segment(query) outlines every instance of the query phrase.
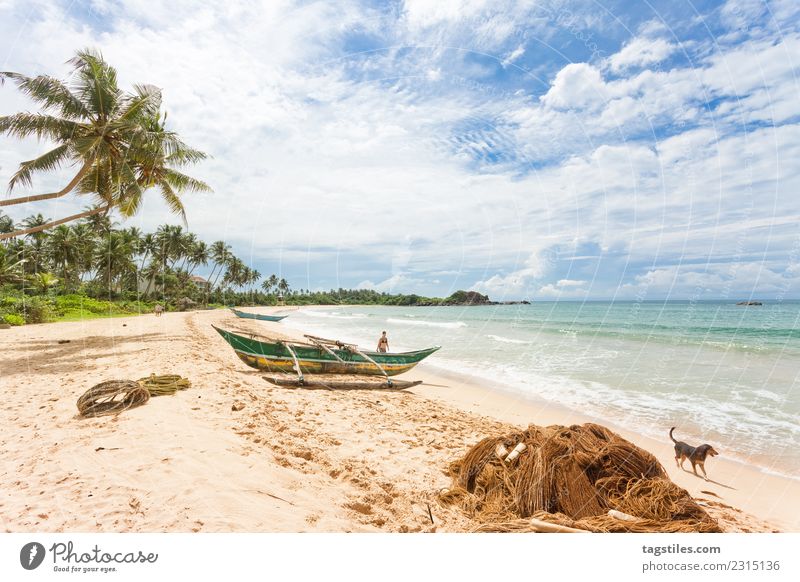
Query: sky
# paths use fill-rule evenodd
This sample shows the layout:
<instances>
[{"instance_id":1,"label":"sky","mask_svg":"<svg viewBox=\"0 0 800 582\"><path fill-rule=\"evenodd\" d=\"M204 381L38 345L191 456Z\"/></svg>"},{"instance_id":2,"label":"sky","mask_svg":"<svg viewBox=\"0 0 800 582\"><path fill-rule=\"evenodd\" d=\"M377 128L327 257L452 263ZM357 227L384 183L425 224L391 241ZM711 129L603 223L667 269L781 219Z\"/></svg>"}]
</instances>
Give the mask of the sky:
<instances>
[{"instance_id":1,"label":"sky","mask_svg":"<svg viewBox=\"0 0 800 582\"><path fill-rule=\"evenodd\" d=\"M212 185L214 193L186 195L188 228L206 242L225 240L244 261L264 274L279 273L295 288L324 289L346 286L443 297L460 288L480 291L495 300L668 299L791 299L800 297L800 3L795 0L535 1L475 0L195 2L184 0L78 1L0 0L0 70L68 77L67 61L79 48L97 48L118 71L123 88L144 82L161 87L170 128L211 157L188 172ZM47 150L49 143L0 137L0 184L6 184L19 163ZM8 210L16 220L38 212L55 219L80 210L87 201L73 195L57 201L27 205ZM177 220L152 191L139 214L121 224L149 230ZM36 108L10 84L0 87L0 115ZM35 178L32 194L67 182L75 167Z\"/></svg>"}]
</instances>

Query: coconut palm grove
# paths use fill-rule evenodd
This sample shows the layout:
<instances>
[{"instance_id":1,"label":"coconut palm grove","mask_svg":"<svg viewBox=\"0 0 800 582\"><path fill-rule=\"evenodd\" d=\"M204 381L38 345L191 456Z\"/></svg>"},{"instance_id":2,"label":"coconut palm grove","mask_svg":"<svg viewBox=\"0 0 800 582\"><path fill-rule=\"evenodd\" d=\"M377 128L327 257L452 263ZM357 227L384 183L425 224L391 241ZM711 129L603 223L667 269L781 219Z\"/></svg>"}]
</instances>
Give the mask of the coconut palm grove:
<instances>
[{"instance_id":1,"label":"coconut palm grove","mask_svg":"<svg viewBox=\"0 0 800 582\"><path fill-rule=\"evenodd\" d=\"M73 69L69 82L42 75L34 77L15 72L0 72L0 85L11 84L41 109L37 113L23 112L0 117L0 133L19 139L39 138L56 146L33 160L22 161L9 182L9 191L34 186L34 176L68 166L75 169L74 176L60 189L51 193L25 195L0 200L0 208L75 195L89 203L81 213L52 219L38 212L17 223L0 209L0 323L13 325L150 312L157 303L173 310L240 304L275 305L280 299L288 304L429 304L447 301L411 295L393 295L365 289L319 292L292 289L287 281L274 274L265 277L234 254L224 241L207 242L188 231L182 194L212 191L210 185L181 171L207 156L183 143L177 134L167 128L167 116L161 105L161 90L150 85L135 85L131 93L119 88L116 70L95 50L81 50L69 62ZM137 214L145 195L161 195L170 211L179 217L184 225L163 224L153 233L124 225L124 220Z\"/></svg>"}]
</instances>

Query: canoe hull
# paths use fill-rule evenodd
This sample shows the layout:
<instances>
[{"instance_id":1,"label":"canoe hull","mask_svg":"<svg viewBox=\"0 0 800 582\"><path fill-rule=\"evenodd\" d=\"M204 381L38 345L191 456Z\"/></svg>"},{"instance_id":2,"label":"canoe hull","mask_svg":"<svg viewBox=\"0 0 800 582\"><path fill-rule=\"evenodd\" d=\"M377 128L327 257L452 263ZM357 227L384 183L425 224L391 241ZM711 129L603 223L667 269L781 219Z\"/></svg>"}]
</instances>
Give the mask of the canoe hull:
<instances>
[{"instance_id":1,"label":"canoe hull","mask_svg":"<svg viewBox=\"0 0 800 582\"><path fill-rule=\"evenodd\" d=\"M282 316L255 314L240 311L235 309L230 309L237 317L245 319L251 319L265 321L277 322L287 317L286 315Z\"/></svg>"},{"instance_id":2,"label":"canoe hull","mask_svg":"<svg viewBox=\"0 0 800 582\"><path fill-rule=\"evenodd\" d=\"M280 343L263 342L214 327L234 350L237 356L248 366L260 370L277 373L294 373L294 359L288 349ZM374 376L384 375L377 367L360 356L347 350L333 350L345 363L340 362L319 347L293 344L293 348L298 358L301 370L305 374L352 374ZM374 352L366 352L368 356L376 361L389 376L401 374L411 369L429 355L438 350L437 346L426 350L390 354Z\"/></svg>"},{"instance_id":3,"label":"canoe hull","mask_svg":"<svg viewBox=\"0 0 800 582\"><path fill-rule=\"evenodd\" d=\"M314 379L306 378L299 380L295 374L290 376L264 376L265 381L278 386L287 386L311 389L346 390L376 390L383 391L402 390L422 384L422 381L384 380L367 379L357 380L339 380L337 376L332 376L315 377Z\"/></svg>"}]
</instances>

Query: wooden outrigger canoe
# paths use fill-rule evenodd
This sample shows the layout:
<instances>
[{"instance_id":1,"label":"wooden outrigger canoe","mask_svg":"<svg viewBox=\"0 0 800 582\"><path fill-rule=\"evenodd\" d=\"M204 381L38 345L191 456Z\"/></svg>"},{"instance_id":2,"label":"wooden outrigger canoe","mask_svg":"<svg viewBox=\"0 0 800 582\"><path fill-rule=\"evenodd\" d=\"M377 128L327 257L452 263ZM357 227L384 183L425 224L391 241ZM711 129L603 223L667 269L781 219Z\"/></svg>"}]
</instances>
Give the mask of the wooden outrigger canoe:
<instances>
[{"instance_id":1,"label":"wooden outrigger canoe","mask_svg":"<svg viewBox=\"0 0 800 582\"><path fill-rule=\"evenodd\" d=\"M247 319L253 319L265 321L277 322L287 317L287 315L280 316L268 315L255 314L246 312L243 312L233 308L230 309L237 317Z\"/></svg>"},{"instance_id":2,"label":"wooden outrigger canoe","mask_svg":"<svg viewBox=\"0 0 800 582\"><path fill-rule=\"evenodd\" d=\"M286 341L258 341L254 336L246 337L212 326L226 341L232 347L239 358L250 367L271 372L296 373L300 384L305 383L303 374L349 374L390 377L408 371L425 358L438 350L440 346L417 351L397 353L387 353L363 351L353 345L306 335L309 343Z\"/></svg>"}]
</instances>

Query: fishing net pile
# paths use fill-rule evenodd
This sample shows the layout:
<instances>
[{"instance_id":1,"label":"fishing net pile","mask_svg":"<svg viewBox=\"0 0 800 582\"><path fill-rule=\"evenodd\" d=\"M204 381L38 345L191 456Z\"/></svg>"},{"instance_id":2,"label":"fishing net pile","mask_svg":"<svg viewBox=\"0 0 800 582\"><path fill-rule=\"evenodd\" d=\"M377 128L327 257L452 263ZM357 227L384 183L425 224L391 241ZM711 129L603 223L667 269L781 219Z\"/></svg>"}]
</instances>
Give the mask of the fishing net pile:
<instances>
[{"instance_id":1,"label":"fishing net pile","mask_svg":"<svg viewBox=\"0 0 800 582\"><path fill-rule=\"evenodd\" d=\"M453 479L453 487L440 493L441 503L456 505L477 523L476 531L537 531L534 520L595 532L722 532L717 522L682 489L669 480L663 467L652 454L636 446L601 425L588 423L583 425L539 427L531 424L526 431L481 440L461 459L449 465L449 473Z\"/></svg>"},{"instance_id":2,"label":"fishing net pile","mask_svg":"<svg viewBox=\"0 0 800 582\"><path fill-rule=\"evenodd\" d=\"M151 397L172 394L190 387L190 381L177 375L164 375L158 376L154 374L148 377L137 380L112 380L99 383L88 390L77 400L77 407L80 415L86 417L94 417L120 413L124 411L147 403Z\"/></svg>"}]
</instances>

